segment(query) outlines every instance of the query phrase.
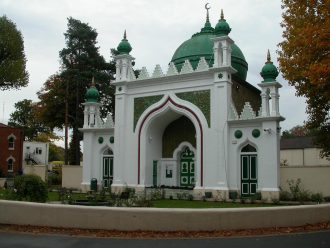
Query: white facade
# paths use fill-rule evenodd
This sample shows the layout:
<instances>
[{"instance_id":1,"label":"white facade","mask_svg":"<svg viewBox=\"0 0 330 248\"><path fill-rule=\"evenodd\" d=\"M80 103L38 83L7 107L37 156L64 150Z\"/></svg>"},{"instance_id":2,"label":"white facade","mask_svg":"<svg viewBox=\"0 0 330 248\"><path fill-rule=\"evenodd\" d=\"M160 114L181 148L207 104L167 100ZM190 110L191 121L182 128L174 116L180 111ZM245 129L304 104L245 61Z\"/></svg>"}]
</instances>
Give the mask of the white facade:
<instances>
[{"instance_id":1,"label":"white facade","mask_svg":"<svg viewBox=\"0 0 330 248\"><path fill-rule=\"evenodd\" d=\"M92 178L96 178L100 185L109 178L104 176L107 158L112 160L111 177L112 187L119 190L129 186L138 189L154 186L180 187L191 188L196 192L214 191L223 192L227 198L230 191L235 191L244 196L250 196L260 191L264 198L278 198L279 186L279 169L280 161L279 154L280 121L285 120L280 115L278 105L279 98L278 89L282 86L274 80L261 83L261 99L260 114L253 110L250 103L246 102L241 112L237 111L232 96L232 76L236 71L231 65L231 47L233 42L227 35L213 38L214 63L211 67L202 56L195 70L187 59L179 73L175 64L171 62L165 74L158 64L151 75L144 67L136 79L131 65L134 58L127 53L116 56L117 67L116 80L113 84L116 88L115 126L112 126L112 116L108 121L111 125L103 124L100 120L90 125L90 120L94 120L94 114L98 112L99 104L86 101L85 106L85 123L82 129L84 136L83 189L88 189ZM98 113L95 120L99 120Z\"/></svg>"},{"instance_id":2,"label":"white facade","mask_svg":"<svg viewBox=\"0 0 330 248\"><path fill-rule=\"evenodd\" d=\"M48 165L49 151L49 143L45 142L25 141L23 143L23 167L26 165Z\"/></svg>"}]
</instances>

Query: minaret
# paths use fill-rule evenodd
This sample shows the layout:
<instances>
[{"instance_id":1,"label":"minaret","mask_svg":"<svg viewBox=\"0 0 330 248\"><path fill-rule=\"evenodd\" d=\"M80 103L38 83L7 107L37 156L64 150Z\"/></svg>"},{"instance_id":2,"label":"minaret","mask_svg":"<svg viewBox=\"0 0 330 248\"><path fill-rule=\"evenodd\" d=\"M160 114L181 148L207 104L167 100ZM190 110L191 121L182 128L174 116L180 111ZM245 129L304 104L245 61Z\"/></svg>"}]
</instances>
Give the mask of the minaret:
<instances>
[{"instance_id":1,"label":"minaret","mask_svg":"<svg viewBox=\"0 0 330 248\"><path fill-rule=\"evenodd\" d=\"M127 39L126 30L125 30L123 39L122 40L119 44L117 48L117 49L119 53L120 54L115 57L116 65L116 82L125 81L129 81L133 79L132 77L134 77L134 73L132 67L132 63L134 59L129 53L131 52L132 48L130 44Z\"/></svg>"},{"instance_id":2,"label":"minaret","mask_svg":"<svg viewBox=\"0 0 330 248\"><path fill-rule=\"evenodd\" d=\"M208 70L213 73L214 77L213 80L214 84L213 95L213 104L212 108L214 109L212 124L211 124L216 132L215 140L218 144L215 149L219 151L225 151L229 132L227 122L228 120L232 102L231 92L232 84L232 74L238 72L231 66L231 54L232 50L231 47L234 42L228 35L230 33L231 29L224 18L223 12L221 9L221 16L214 30L215 37L212 38L213 42L214 62L213 67ZM226 176L228 167L227 160L229 162L228 153L226 153L224 158L219 155L215 158L218 162L217 169L218 167L217 176L218 180L217 187L227 191L228 189L228 182Z\"/></svg>"},{"instance_id":3,"label":"minaret","mask_svg":"<svg viewBox=\"0 0 330 248\"><path fill-rule=\"evenodd\" d=\"M268 116L276 117L280 116L279 109L279 100L280 96L279 94L279 90L282 86L281 84L276 81L276 76L277 77L279 73L277 69L271 60L270 54L268 49L267 58L267 60L261 71L260 75L262 76L264 80L259 84L257 84L261 87L262 91L261 96L262 101L261 112L260 117L270 117ZM271 109L270 106L270 99L271 101Z\"/></svg>"},{"instance_id":4,"label":"minaret","mask_svg":"<svg viewBox=\"0 0 330 248\"><path fill-rule=\"evenodd\" d=\"M221 13L220 18L215 28L215 33L216 37L213 39L214 43L214 63L213 68L222 68L226 69L228 73L235 73L236 71L231 65L231 54L232 50L231 47L234 42L228 35L230 33L231 29L229 25L224 18L223 10L221 10ZM225 78L232 78L226 73L224 74L227 74L222 76L228 76Z\"/></svg>"},{"instance_id":5,"label":"minaret","mask_svg":"<svg viewBox=\"0 0 330 248\"><path fill-rule=\"evenodd\" d=\"M91 86L87 91L85 97L86 97L86 101L87 102L83 103L84 107L84 123L83 128L95 128L99 127L100 112L99 109L101 105L99 102L99 92L96 88L95 86L94 77L93 77Z\"/></svg>"}]
</instances>

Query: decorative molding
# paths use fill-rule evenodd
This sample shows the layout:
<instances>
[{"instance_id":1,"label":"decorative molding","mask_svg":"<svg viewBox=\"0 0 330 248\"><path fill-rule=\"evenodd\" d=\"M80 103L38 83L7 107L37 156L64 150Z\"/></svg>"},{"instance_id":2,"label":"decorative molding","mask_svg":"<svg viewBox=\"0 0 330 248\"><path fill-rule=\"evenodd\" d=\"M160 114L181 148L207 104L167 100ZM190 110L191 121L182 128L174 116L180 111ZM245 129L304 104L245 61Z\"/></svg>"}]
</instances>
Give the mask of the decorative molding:
<instances>
[{"instance_id":1,"label":"decorative molding","mask_svg":"<svg viewBox=\"0 0 330 248\"><path fill-rule=\"evenodd\" d=\"M242 111L240 116L240 120L253 119L257 118L256 117L256 115L252 108L250 103L249 102L245 102L245 104Z\"/></svg>"},{"instance_id":2,"label":"decorative molding","mask_svg":"<svg viewBox=\"0 0 330 248\"><path fill-rule=\"evenodd\" d=\"M193 104L200 109L207 121L208 125L209 128L210 126L210 90L203 90L199 91L195 91L179 93L176 93L176 96L181 99L189 102Z\"/></svg>"},{"instance_id":3,"label":"decorative molding","mask_svg":"<svg viewBox=\"0 0 330 248\"><path fill-rule=\"evenodd\" d=\"M260 130L258 129L253 129L252 131L252 135L254 138L258 138L260 135Z\"/></svg>"},{"instance_id":4,"label":"decorative molding","mask_svg":"<svg viewBox=\"0 0 330 248\"><path fill-rule=\"evenodd\" d=\"M133 130L135 130L137 122L144 111L149 107L159 101L160 101L163 96L164 95L153 95L155 96L151 96L134 98L134 123Z\"/></svg>"},{"instance_id":5,"label":"decorative molding","mask_svg":"<svg viewBox=\"0 0 330 248\"><path fill-rule=\"evenodd\" d=\"M106 122L104 123L103 128L114 128L114 124L113 119L111 114L109 113L107 116Z\"/></svg>"},{"instance_id":6,"label":"decorative molding","mask_svg":"<svg viewBox=\"0 0 330 248\"><path fill-rule=\"evenodd\" d=\"M129 78L131 81L136 80L136 77L134 72L132 68L130 68L129 71Z\"/></svg>"},{"instance_id":7,"label":"decorative molding","mask_svg":"<svg viewBox=\"0 0 330 248\"><path fill-rule=\"evenodd\" d=\"M146 68L147 67L142 67L142 68L138 77L139 80L147 79L150 78L149 74Z\"/></svg>"},{"instance_id":8,"label":"decorative molding","mask_svg":"<svg viewBox=\"0 0 330 248\"><path fill-rule=\"evenodd\" d=\"M196 71L204 71L209 69L209 66L205 59L205 57L201 57L197 66Z\"/></svg>"},{"instance_id":9,"label":"decorative molding","mask_svg":"<svg viewBox=\"0 0 330 248\"><path fill-rule=\"evenodd\" d=\"M231 103L229 113L229 119L232 120L238 120L239 118L238 114L235 107L233 103Z\"/></svg>"},{"instance_id":10,"label":"decorative molding","mask_svg":"<svg viewBox=\"0 0 330 248\"><path fill-rule=\"evenodd\" d=\"M167 72L166 76L167 75L168 76L177 75L179 74L175 65L173 62L170 62Z\"/></svg>"},{"instance_id":11,"label":"decorative molding","mask_svg":"<svg viewBox=\"0 0 330 248\"><path fill-rule=\"evenodd\" d=\"M157 64L152 75L153 78L162 77L164 76L163 72L159 64Z\"/></svg>"},{"instance_id":12,"label":"decorative molding","mask_svg":"<svg viewBox=\"0 0 330 248\"><path fill-rule=\"evenodd\" d=\"M234 133L235 138L240 139L243 135L242 131L240 130L236 130Z\"/></svg>"},{"instance_id":13,"label":"decorative molding","mask_svg":"<svg viewBox=\"0 0 330 248\"><path fill-rule=\"evenodd\" d=\"M185 61L181 69L180 74L191 73L194 71L192 66L189 60L185 60Z\"/></svg>"}]
</instances>

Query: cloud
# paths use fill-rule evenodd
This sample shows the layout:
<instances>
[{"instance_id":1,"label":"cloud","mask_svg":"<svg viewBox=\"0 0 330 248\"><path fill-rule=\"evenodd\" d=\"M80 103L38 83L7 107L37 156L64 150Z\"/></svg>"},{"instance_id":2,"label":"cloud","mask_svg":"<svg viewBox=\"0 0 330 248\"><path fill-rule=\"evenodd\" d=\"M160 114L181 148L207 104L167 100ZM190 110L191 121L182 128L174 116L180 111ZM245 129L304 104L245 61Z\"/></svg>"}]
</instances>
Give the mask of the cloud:
<instances>
[{"instance_id":1,"label":"cloud","mask_svg":"<svg viewBox=\"0 0 330 248\"><path fill-rule=\"evenodd\" d=\"M87 23L97 30L100 52L106 59L110 61L110 49L116 47L122 38L124 30L127 30L128 38L133 48L132 54L136 59L136 68L146 66L151 73L156 64L160 64L164 71L168 70L167 65L178 46L202 28L205 22L206 12L204 8L205 2L198 0L155 0L151 1L143 0L100 0L96 1L84 0L14 0L1 0L0 5L0 15L6 15L17 24L24 37L26 55L28 60L27 66L30 76L30 85L22 90L0 92L0 110L5 103L5 116L1 110L0 121L9 118L9 114L14 110L14 103L26 98L36 100L36 92L40 89L47 78L59 70L59 51L65 47L64 33L67 28L67 18L71 16ZM276 55L277 44L281 41L282 30L280 26L281 18L281 1L250 0L222 1L209 0L210 4L210 19L213 26L215 26L220 16L220 12L223 8L225 16L232 29L230 35L243 52L249 65L248 81L256 86L261 80L259 73L266 59L267 49L270 49L273 61L277 66ZM282 115L287 119L282 125L289 129L292 125L301 124L306 119L305 108L306 104L304 98L295 98L293 87L288 87L286 81L280 80L284 86L281 90L281 105Z\"/></svg>"}]
</instances>

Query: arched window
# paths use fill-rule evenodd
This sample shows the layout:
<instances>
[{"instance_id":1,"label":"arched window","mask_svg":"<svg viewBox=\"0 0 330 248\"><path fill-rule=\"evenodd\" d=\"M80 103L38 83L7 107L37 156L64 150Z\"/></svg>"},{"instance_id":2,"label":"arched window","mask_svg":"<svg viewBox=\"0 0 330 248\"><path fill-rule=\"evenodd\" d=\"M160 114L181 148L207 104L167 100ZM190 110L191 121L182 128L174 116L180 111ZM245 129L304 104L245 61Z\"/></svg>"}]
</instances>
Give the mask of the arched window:
<instances>
[{"instance_id":1,"label":"arched window","mask_svg":"<svg viewBox=\"0 0 330 248\"><path fill-rule=\"evenodd\" d=\"M257 152L256 148L249 144L248 144L242 148L241 152Z\"/></svg>"},{"instance_id":2,"label":"arched window","mask_svg":"<svg viewBox=\"0 0 330 248\"><path fill-rule=\"evenodd\" d=\"M113 151L109 148L108 149L104 151L103 155L113 155Z\"/></svg>"},{"instance_id":3,"label":"arched window","mask_svg":"<svg viewBox=\"0 0 330 248\"><path fill-rule=\"evenodd\" d=\"M13 159L9 159L7 162L8 168L8 172L13 172L13 167L14 163Z\"/></svg>"},{"instance_id":4,"label":"arched window","mask_svg":"<svg viewBox=\"0 0 330 248\"><path fill-rule=\"evenodd\" d=\"M9 137L8 140L8 148L10 149L14 149L14 137Z\"/></svg>"}]
</instances>

